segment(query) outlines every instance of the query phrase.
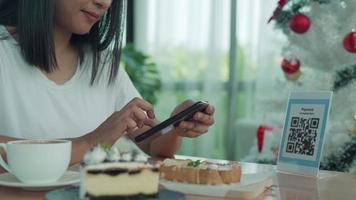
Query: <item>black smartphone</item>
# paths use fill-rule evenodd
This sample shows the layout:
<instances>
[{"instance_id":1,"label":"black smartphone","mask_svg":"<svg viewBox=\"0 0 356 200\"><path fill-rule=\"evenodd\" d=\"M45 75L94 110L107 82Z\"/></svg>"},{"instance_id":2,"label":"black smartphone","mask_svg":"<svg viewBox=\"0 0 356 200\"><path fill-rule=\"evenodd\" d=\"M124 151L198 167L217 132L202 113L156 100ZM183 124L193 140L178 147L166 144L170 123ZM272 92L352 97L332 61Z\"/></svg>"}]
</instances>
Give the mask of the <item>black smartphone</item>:
<instances>
[{"instance_id":1,"label":"black smartphone","mask_svg":"<svg viewBox=\"0 0 356 200\"><path fill-rule=\"evenodd\" d=\"M205 101L198 101L184 110L171 117L157 125L148 130L141 134L135 137L135 142L141 142L146 139L152 136L166 128L172 125L176 127L177 126L178 126L181 121L189 120L192 119L195 113L203 111L207 108L209 104Z\"/></svg>"}]
</instances>

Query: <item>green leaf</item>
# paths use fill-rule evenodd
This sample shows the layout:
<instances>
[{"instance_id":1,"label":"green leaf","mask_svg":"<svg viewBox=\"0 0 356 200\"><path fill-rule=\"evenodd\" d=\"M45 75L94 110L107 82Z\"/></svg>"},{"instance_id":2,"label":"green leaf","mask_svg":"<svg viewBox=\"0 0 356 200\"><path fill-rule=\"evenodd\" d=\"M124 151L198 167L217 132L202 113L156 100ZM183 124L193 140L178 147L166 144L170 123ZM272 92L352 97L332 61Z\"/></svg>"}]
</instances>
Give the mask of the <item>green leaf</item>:
<instances>
[{"instance_id":1,"label":"green leaf","mask_svg":"<svg viewBox=\"0 0 356 200\"><path fill-rule=\"evenodd\" d=\"M152 59L151 57L135 49L133 44L127 44L122 50L122 54L121 59L123 66L124 64L125 69L133 83L144 99L148 101L154 105L157 101L157 95L161 88L161 81L157 67L156 63Z\"/></svg>"},{"instance_id":2,"label":"green leaf","mask_svg":"<svg viewBox=\"0 0 356 200\"><path fill-rule=\"evenodd\" d=\"M106 144L101 144L100 146L104 151L108 153L110 151L111 147L110 145Z\"/></svg>"},{"instance_id":3,"label":"green leaf","mask_svg":"<svg viewBox=\"0 0 356 200\"><path fill-rule=\"evenodd\" d=\"M199 160L195 160L197 161L190 161L187 166L190 167L199 167L199 166L202 162Z\"/></svg>"}]
</instances>

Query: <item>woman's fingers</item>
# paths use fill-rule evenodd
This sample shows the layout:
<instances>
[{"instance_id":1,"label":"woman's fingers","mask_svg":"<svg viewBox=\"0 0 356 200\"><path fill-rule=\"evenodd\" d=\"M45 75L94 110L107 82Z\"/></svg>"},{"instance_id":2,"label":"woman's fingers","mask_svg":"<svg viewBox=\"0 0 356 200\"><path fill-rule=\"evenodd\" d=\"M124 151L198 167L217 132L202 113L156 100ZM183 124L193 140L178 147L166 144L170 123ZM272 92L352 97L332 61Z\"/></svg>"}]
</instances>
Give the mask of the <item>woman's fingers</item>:
<instances>
[{"instance_id":1,"label":"woman's fingers","mask_svg":"<svg viewBox=\"0 0 356 200\"><path fill-rule=\"evenodd\" d=\"M145 112L139 108L138 107L134 107L132 111L133 115L132 113L134 119L136 122L139 128L141 128L143 126L144 122L147 118L147 116Z\"/></svg>"},{"instance_id":2,"label":"woman's fingers","mask_svg":"<svg viewBox=\"0 0 356 200\"><path fill-rule=\"evenodd\" d=\"M206 125L210 125L214 124L215 121L213 115L210 115L202 112L198 112L194 114L193 119L196 121Z\"/></svg>"},{"instance_id":3,"label":"woman's fingers","mask_svg":"<svg viewBox=\"0 0 356 200\"><path fill-rule=\"evenodd\" d=\"M179 124L180 134L181 136L190 137L196 137L200 136L200 135L208 132L209 126L211 126L215 121L213 115L214 111L214 107L209 105L205 111L203 112L198 112L194 114L193 119L192 121L183 121Z\"/></svg>"},{"instance_id":4,"label":"woman's fingers","mask_svg":"<svg viewBox=\"0 0 356 200\"><path fill-rule=\"evenodd\" d=\"M143 127L143 125L153 126L152 125L155 118L155 113L154 115L153 107L151 104L144 100L139 98L135 98L129 103L130 105L128 106L130 114L129 117L130 117L134 120L139 128Z\"/></svg>"},{"instance_id":5,"label":"woman's fingers","mask_svg":"<svg viewBox=\"0 0 356 200\"><path fill-rule=\"evenodd\" d=\"M203 134L208 132L209 127L214 124L215 120L214 119L214 115L215 109L212 105L208 105L208 106L204 111L195 113L192 118L186 121L183 121L179 123L178 127L175 128L175 133L183 137L197 137ZM184 109L188 107L194 103L192 100L186 100L175 108L171 115L173 115Z\"/></svg>"},{"instance_id":6,"label":"woman's fingers","mask_svg":"<svg viewBox=\"0 0 356 200\"><path fill-rule=\"evenodd\" d=\"M154 119L146 118L143 123L145 126L153 127L157 125L159 123Z\"/></svg>"},{"instance_id":7,"label":"woman's fingers","mask_svg":"<svg viewBox=\"0 0 356 200\"><path fill-rule=\"evenodd\" d=\"M202 124L194 122L193 122L184 121L179 124L179 128L183 130L187 130L185 131L187 132L191 131L197 133L198 135L202 134L207 133L209 126L207 125Z\"/></svg>"},{"instance_id":8,"label":"woman's fingers","mask_svg":"<svg viewBox=\"0 0 356 200\"><path fill-rule=\"evenodd\" d=\"M146 112L148 117L152 119L156 118L155 117L154 110L153 111L153 106L148 102L142 99L138 98L134 98L132 101L134 105L140 108Z\"/></svg>"},{"instance_id":9,"label":"woman's fingers","mask_svg":"<svg viewBox=\"0 0 356 200\"><path fill-rule=\"evenodd\" d=\"M178 135L183 136L181 137L186 137L193 138L201 136L203 133L199 133L191 130L181 129L183 130L178 131ZM179 127L178 129L180 129Z\"/></svg>"},{"instance_id":10,"label":"woman's fingers","mask_svg":"<svg viewBox=\"0 0 356 200\"><path fill-rule=\"evenodd\" d=\"M204 112L207 114L212 115L214 114L215 110L214 106L210 105L208 105L208 106L205 110Z\"/></svg>"},{"instance_id":11,"label":"woman's fingers","mask_svg":"<svg viewBox=\"0 0 356 200\"><path fill-rule=\"evenodd\" d=\"M119 111L115 112L110 116L99 126L95 129L93 133L97 139L96 143L105 143L112 144L121 136L127 132L131 132L135 131L138 127L143 127L143 125L153 126L155 120L155 116L153 110L153 106L149 103L142 99L138 98L134 98Z\"/></svg>"}]
</instances>

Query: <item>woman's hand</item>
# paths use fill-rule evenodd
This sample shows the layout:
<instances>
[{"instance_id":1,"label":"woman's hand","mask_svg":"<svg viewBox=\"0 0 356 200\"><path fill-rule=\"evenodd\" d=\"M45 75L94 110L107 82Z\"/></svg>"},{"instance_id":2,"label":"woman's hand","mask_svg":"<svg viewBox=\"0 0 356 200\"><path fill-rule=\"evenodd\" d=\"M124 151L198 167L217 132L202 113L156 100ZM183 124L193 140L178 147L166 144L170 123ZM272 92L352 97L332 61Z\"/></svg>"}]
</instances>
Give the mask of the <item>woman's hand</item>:
<instances>
[{"instance_id":1,"label":"woman's hand","mask_svg":"<svg viewBox=\"0 0 356 200\"><path fill-rule=\"evenodd\" d=\"M95 144L102 143L111 145L115 143L116 140L120 137L126 132L131 132L138 128L140 128L146 125L151 127L155 124L154 120L155 116L152 105L148 102L142 99L138 98L134 98L126 105L119 111L115 112L102 123L97 129L93 131L90 135L91 144Z\"/></svg>"},{"instance_id":2,"label":"woman's hand","mask_svg":"<svg viewBox=\"0 0 356 200\"><path fill-rule=\"evenodd\" d=\"M164 158L169 157L173 157L176 153L180 147L181 143L181 137L197 137L207 132L209 127L214 123L214 116L213 118L214 111L214 107L210 105L202 112L198 112L194 115L192 120L188 121L183 121L179 123L178 127L174 128L169 134L165 134L152 140L147 143L138 144L146 153L154 157L160 157ZM171 115L175 115L186 108L190 106L194 103L192 100L187 100L182 103L175 108ZM148 144L145 146L142 144Z\"/></svg>"},{"instance_id":3,"label":"woman's hand","mask_svg":"<svg viewBox=\"0 0 356 200\"><path fill-rule=\"evenodd\" d=\"M89 149L98 144L105 144L112 145L126 132L130 132L145 125L151 127L156 124L155 119L154 121L155 116L152 105L146 101L142 99L138 98L134 98L119 111L115 112L109 117L97 128L93 131L83 136L76 138L72 140L72 150L71 165L80 162L83 158L85 154Z\"/></svg>"},{"instance_id":4,"label":"woman's hand","mask_svg":"<svg viewBox=\"0 0 356 200\"><path fill-rule=\"evenodd\" d=\"M179 123L178 127L176 127L173 131L173 133L178 135L180 136L193 138L201 135L208 132L208 128L212 125L214 124L214 107L210 105L202 112L199 112L195 113L192 120L188 121L183 121ZM190 106L194 103L192 100L186 100L175 108L171 115L172 116L178 113L186 108Z\"/></svg>"}]
</instances>

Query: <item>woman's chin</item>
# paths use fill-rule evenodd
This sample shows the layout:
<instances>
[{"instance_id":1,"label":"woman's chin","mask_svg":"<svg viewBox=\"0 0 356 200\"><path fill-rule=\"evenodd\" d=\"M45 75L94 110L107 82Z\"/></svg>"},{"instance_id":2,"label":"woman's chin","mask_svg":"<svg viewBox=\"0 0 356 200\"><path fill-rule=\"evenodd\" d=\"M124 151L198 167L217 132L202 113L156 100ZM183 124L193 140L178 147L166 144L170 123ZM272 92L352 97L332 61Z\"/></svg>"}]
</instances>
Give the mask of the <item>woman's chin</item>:
<instances>
[{"instance_id":1,"label":"woman's chin","mask_svg":"<svg viewBox=\"0 0 356 200\"><path fill-rule=\"evenodd\" d=\"M85 30L87 31L77 31L73 32L73 34L80 35L85 35L90 33L90 30Z\"/></svg>"},{"instance_id":2,"label":"woman's chin","mask_svg":"<svg viewBox=\"0 0 356 200\"><path fill-rule=\"evenodd\" d=\"M80 28L78 27L75 31L74 29L73 33L79 35L84 35L89 34L90 30L91 30L92 26L87 26L89 27L80 27Z\"/></svg>"}]
</instances>

